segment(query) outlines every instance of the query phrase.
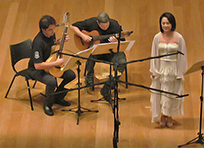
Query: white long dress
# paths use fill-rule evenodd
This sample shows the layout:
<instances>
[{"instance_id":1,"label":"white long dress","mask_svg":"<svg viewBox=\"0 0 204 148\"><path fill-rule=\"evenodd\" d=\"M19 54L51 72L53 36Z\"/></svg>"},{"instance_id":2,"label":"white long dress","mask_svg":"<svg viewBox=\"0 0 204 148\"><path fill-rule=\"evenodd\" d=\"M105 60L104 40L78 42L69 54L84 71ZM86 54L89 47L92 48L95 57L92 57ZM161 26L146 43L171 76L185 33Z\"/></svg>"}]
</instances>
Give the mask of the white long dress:
<instances>
[{"instance_id":1,"label":"white long dress","mask_svg":"<svg viewBox=\"0 0 204 148\"><path fill-rule=\"evenodd\" d=\"M159 38L161 34L161 33L156 34L153 41L152 46L151 56L153 57L155 56L168 54L178 52L176 51L181 51L184 55L179 54L171 56L166 56L159 59L152 59L150 63L150 72L156 77L152 78L151 76L152 81L151 88L161 89L161 90L174 93L179 95L184 94L184 73L186 72L187 68L187 59L185 42L182 36L177 32L178 45L177 43L168 43L170 44L163 43L159 43ZM152 91L150 100L151 104L152 122L159 122L161 113L162 114L168 116L183 115L183 104L184 98L177 98L175 97L177 96L164 93L161 93L156 91Z\"/></svg>"}]
</instances>

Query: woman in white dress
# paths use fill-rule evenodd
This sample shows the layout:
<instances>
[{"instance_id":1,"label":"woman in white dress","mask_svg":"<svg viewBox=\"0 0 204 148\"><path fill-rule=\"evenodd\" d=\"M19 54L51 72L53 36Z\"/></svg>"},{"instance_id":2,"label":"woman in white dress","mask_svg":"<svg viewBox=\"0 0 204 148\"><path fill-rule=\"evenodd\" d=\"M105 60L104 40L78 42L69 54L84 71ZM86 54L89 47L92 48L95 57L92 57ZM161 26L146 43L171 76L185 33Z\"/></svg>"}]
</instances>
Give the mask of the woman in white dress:
<instances>
[{"instance_id":1,"label":"woman in white dress","mask_svg":"<svg viewBox=\"0 0 204 148\"><path fill-rule=\"evenodd\" d=\"M180 51L185 55L179 54L170 56L166 56L161 58L153 59L150 62L150 67L151 77L152 81L151 88L154 88L173 93L181 95L184 94L184 74L187 69L187 60L186 47L184 39L181 34L175 31L176 27L176 23L175 18L171 13L165 11L160 17L159 24L160 22L160 32L155 35L152 44L151 55L152 57L162 55L173 53L178 52L176 51ZM164 126L173 127L173 121L172 116L179 115L183 115L183 104L184 98L176 98L176 96L165 93L161 93L156 91L152 91L150 99L151 103L152 123L160 122L161 127L166 127Z\"/></svg>"}]
</instances>

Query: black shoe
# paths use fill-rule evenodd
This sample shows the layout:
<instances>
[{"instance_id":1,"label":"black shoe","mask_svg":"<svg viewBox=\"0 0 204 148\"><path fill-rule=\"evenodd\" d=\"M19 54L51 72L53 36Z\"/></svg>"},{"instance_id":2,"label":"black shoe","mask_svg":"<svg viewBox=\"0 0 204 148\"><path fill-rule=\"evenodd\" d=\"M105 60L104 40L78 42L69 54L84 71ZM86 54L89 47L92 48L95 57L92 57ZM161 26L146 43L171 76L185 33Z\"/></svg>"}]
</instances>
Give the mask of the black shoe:
<instances>
[{"instance_id":1,"label":"black shoe","mask_svg":"<svg viewBox=\"0 0 204 148\"><path fill-rule=\"evenodd\" d=\"M106 83L101 90L100 91L100 92L104 99L112 105L112 97L110 92L110 88Z\"/></svg>"},{"instance_id":2,"label":"black shoe","mask_svg":"<svg viewBox=\"0 0 204 148\"><path fill-rule=\"evenodd\" d=\"M63 99L55 99L55 103L63 106L70 106L72 104L70 102L66 101Z\"/></svg>"},{"instance_id":3,"label":"black shoe","mask_svg":"<svg viewBox=\"0 0 204 148\"><path fill-rule=\"evenodd\" d=\"M54 113L52 109L52 108L46 105L43 106L44 112L44 113L48 115L49 116L53 116L54 114Z\"/></svg>"},{"instance_id":4,"label":"black shoe","mask_svg":"<svg viewBox=\"0 0 204 148\"><path fill-rule=\"evenodd\" d=\"M109 96L103 96L104 99L112 105L112 97L108 95Z\"/></svg>"}]
</instances>

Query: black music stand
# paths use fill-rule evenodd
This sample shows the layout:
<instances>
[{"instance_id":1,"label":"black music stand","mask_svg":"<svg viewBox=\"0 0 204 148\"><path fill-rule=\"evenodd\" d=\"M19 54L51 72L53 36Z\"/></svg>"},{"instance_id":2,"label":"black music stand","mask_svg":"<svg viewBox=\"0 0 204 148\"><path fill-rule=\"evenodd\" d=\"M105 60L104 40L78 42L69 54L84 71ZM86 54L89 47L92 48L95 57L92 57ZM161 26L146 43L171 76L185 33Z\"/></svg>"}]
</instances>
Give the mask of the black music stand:
<instances>
[{"instance_id":1,"label":"black music stand","mask_svg":"<svg viewBox=\"0 0 204 148\"><path fill-rule=\"evenodd\" d=\"M109 42L111 43L106 43L98 44L94 45L94 49L93 50L92 55L105 54L110 53L110 54L114 53L112 52L117 53L117 50L118 42ZM120 41L120 52L129 51L132 47L135 42L135 40L130 40L132 41ZM113 74L112 71L112 66L110 63L109 78L110 76L111 78L112 74L115 75L115 71ZM104 98L101 98L97 100L91 100L91 102L105 101L104 100ZM127 98L119 98L119 100L124 100ZM111 80L110 83L112 83Z\"/></svg>"},{"instance_id":2,"label":"black music stand","mask_svg":"<svg viewBox=\"0 0 204 148\"><path fill-rule=\"evenodd\" d=\"M80 101L80 90L83 88L79 86L81 85L80 81L80 70L81 72L80 67L81 63L80 60L84 60L78 57L70 56L66 63L64 64L66 65L63 70L64 70L64 71L72 68L77 64L78 68L77 66L78 81L77 86L78 86L77 91L78 89L78 106L67 110L63 109L61 110L64 111L71 111L77 113L78 117L77 115L77 126L79 123L79 117L80 117L82 113L87 112L98 112L98 110L92 110L82 107L81 108ZM76 56L85 57L87 58L89 56L93 49L93 48L93 47L86 50L81 51L74 55ZM69 54L62 53L62 54L67 55ZM77 109L75 112L74 109Z\"/></svg>"},{"instance_id":3,"label":"black music stand","mask_svg":"<svg viewBox=\"0 0 204 148\"><path fill-rule=\"evenodd\" d=\"M204 74L204 61L200 61L196 63L184 74L189 74L199 70L202 70L202 74L201 72L202 77L201 88L200 104L200 124L199 129L198 136L185 144L177 146L180 147L185 146L190 144L197 143L204 144L203 134L201 133L202 127L202 116L203 100L203 80L204 76L203 78Z\"/></svg>"}]
</instances>

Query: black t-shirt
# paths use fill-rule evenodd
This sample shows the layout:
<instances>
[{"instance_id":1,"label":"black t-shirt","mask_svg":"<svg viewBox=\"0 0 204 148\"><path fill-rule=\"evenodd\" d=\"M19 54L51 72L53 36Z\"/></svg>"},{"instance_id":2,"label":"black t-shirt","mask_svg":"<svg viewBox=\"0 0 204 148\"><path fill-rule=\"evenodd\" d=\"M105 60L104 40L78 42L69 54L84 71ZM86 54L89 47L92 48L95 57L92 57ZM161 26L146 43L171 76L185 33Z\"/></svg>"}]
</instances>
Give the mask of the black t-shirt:
<instances>
[{"instance_id":1,"label":"black t-shirt","mask_svg":"<svg viewBox=\"0 0 204 148\"><path fill-rule=\"evenodd\" d=\"M97 22L97 17L93 17L88 19L87 19L83 21L79 21L75 23L71 24L74 26L78 27L80 30L84 30L90 32L94 30L97 30L98 31L100 35L106 35L118 33L121 31L122 31L122 30L119 24L116 20L112 19L110 19L110 24L108 29L106 30L102 30L99 26ZM106 40L102 41L105 42L109 42L107 38Z\"/></svg>"},{"instance_id":2,"label":"black t-shirt","mask_svg":"<svg viewBox=\"0 0 204 148\"><path fill-rule=\"evenodd\" d=\"M41 30L36 36L33 41L32 46L32 51L30 60L28 65L28 69L31 70L36 70L34 66L34 63L41 63L46 61L49 57L51 53L51 48L55 43L56 39L55 34L49 38L45 36L42 32Z\"/></svg>"}]
</instances>

